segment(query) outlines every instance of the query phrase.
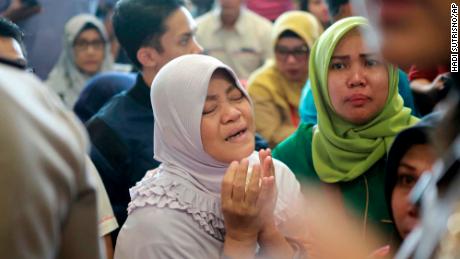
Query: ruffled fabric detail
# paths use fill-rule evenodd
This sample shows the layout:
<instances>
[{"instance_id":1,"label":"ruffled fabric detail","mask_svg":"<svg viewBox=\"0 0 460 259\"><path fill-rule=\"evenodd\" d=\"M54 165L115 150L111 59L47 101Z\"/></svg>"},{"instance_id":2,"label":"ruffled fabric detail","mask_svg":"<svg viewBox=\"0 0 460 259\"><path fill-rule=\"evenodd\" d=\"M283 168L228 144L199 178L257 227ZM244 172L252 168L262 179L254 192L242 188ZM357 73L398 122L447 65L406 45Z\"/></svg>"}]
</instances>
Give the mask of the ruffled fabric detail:
<instances>
[{"instance_id":1,"label":"ruffled fabric detail","mask_svg":"<svg viewBox=\"0 0 460 259\"><path fill-rule=\"evenodd\" d=\"M161 208L168 208L185 212L193 218L206 233L221 241L224 241L225 231L223 217L221 210L219 198L193 188L189 187L190 183L183 183L181 179L177 179L172 177L162 177L162 173L156 173L152 171L147 173L143 180L137 183L136 186L130 189L131 201L128 206L128 214L139 208L150 206Z\"/></svg>"},{"instance_id":2,"label":"ruffled fabric detail","mask_svg":"<svg viewBox=\"0 0 460 259\"><path fill-rule=\"evenodd\" d=\"M139 208L150 206L161 208L168 208L184 212L191 216L196 223L207 233L217 239L223 242L225 235L225 230L224 219L221 208L220 198L212 195L201 190L190 182L179 177L164 172L160 173L156 173L156 171L149 171L143 179L130 189L131 201L128 206L128 214ZM278 170L277 177L278 198L274 213L275 215L275 224L279 226L280 224L296 217L301 200L300 192L296 195L288 195L289 186L290 181L284 181L283 177L289 178L287 174L283 174L283 170Z\"/></svg>"}]
</instances>

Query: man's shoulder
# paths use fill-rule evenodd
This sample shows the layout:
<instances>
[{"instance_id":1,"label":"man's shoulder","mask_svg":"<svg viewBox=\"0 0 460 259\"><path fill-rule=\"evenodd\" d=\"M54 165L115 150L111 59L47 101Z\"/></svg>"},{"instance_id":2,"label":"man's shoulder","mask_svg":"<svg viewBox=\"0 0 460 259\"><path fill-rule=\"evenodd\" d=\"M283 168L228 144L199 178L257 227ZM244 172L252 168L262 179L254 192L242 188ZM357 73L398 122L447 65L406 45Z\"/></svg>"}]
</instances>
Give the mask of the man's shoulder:
<instances>
[{"instance_id":1,"label":"man's shoulder","mask_svg":"<svg viewBox=\"0 0 460 259\"><path fill-rule=\"evenodd\" d=\"M132 113L136 106L133 99L126 90L110 99L86 124L90 124L95 118L104 121L110 124L114 121L118 121L119 122L125 120L127 114Z\"/></svg>"},{"instance_id":2,"label":"man's shoulder","mask_svg":"<svg viewBox=\"0 0 460 259\"><path fill-rule=\"evenodd\" d=\"M128 91L120 94L114 97L89 120L86 123L86 127L91 139L92 143L97 146L103 145L112 148L115 142L121 145L120 149L127 148L127 149L138 148L140 146L132 146L127 143L144 143L152 133L154 120L153 114L152 110L145 107L141 104Z\"/></svg>"},{"instance_id":3,"label":"man's shoulder","mask_svg":"<svg viewBox=\"0 0 460 259\"><path fill-rule=\"evenodd\" d=\"M130 111L125 107L131 107L127 105L129 97L125 94L120 94L111 99L108 103L101 108L92 118L87 121L85 125L93 143L98 141L98 139L106 139L110 135L116 136L115 139L118 139L123 136L121 127L129 126L126 115Z\"/></svg>"}]
</instances>

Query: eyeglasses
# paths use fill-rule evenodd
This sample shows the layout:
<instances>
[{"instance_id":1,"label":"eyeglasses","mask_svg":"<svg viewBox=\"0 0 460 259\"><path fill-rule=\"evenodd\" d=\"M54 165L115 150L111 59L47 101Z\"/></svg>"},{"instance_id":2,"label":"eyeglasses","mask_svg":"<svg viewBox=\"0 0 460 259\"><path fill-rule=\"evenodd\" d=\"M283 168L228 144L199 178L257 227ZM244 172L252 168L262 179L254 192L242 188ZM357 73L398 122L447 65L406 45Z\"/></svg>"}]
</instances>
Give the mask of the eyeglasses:
<instances>
[{"instance_id":1,"label":"eyeglasses","mask_svg":"<svg viewBox=\"0 0 460 259\"><path fill-rule=\"evenodd\" d=\"M82 51L86 50L91 46L92 48L96 50L100 50L104 48L105 42L102 40L95 40L91 41L81 40L77 40L74 42L74 46L77 51Z\"/></svg>"},{"instance_id":2,"label":"eyeglasses","mask_svg":"<svg viewBox=\"0 0 460 259\"><path fill-rule=\"evenodd\" d=\"M307 58L309 52L309 48L305 45L291 49L283 46L275 46L275 53L276 57L284 61L285 60L291 55L297 60L303 60Z\"/></svg>"}]
</instances>

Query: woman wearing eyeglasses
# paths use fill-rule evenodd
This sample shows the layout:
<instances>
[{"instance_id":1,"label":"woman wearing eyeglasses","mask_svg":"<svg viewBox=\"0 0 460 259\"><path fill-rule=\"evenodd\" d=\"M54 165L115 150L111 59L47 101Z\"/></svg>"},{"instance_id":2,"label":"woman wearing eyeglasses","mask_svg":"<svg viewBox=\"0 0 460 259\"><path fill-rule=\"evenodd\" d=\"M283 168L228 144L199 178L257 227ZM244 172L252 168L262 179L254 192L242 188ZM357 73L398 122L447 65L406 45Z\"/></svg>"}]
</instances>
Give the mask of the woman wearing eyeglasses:
<instances>
[{"instance_id":1,"label":"woman wearing eyeglasses","mask_svg":"<svg viewBox=\"0 0 460 259\"><path fill-rule=\"evenodd\" d=\"M254 72L249 79L248 84L248 90L254 102L256 129L269 143L273 147L283 140L295 131L299 120L298 111L299 100L302 88L306 81L308 76L308 63L309 51L315 41L322 32L322 27L314 16L306 12L300 11L290 11L280 16L275 22L272 33L272 38L275 55L274 60L269 60L259 69Z\"/></svg>"},{"instance_id":2,"label":"woman wearing eyeglasses","mask_svg":"<svg viewBox=\"0 0 460 259\"><path fill-rule=\"evenodd\" d=\"M70 108L74 105L87 80L88 79L99 72L111 70L113 63L113 59L110 53L110 46L107 40L107 35L104 26L96 17L87 14L83 14L74 17L67 22L64 33L64 44L62 53L57 63L54 67L49 76L46 83L58 94L66 105Z\"/></svg>"}]
</instances>

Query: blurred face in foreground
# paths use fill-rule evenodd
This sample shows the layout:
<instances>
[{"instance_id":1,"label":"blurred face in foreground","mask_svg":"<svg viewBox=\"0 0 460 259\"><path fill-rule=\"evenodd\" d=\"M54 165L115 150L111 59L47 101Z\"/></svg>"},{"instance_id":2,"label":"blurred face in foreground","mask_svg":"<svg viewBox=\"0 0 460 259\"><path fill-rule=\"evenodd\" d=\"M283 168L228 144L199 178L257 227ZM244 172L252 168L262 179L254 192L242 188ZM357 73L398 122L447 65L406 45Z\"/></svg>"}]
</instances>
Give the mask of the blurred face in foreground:
<instances>
[{"instance_id":1,"label":"blurred face in foreground","mask_svg":"<svg viewBox=\"0 0 460 259\"><path fill-rule=\"evenodd\" d=\"M368 9L379 10L378 21L373 21L381 27L382 39L382 50L385 57L391 62L405 67L409 65L415 64L421 67L431 67L442 64L449 64L450 50L450 14L451 4L456 1L436 0L401 0L395 1L389 0L373 1L367 1Z\"/></svg>"}]
</instances>

